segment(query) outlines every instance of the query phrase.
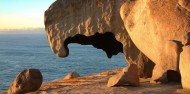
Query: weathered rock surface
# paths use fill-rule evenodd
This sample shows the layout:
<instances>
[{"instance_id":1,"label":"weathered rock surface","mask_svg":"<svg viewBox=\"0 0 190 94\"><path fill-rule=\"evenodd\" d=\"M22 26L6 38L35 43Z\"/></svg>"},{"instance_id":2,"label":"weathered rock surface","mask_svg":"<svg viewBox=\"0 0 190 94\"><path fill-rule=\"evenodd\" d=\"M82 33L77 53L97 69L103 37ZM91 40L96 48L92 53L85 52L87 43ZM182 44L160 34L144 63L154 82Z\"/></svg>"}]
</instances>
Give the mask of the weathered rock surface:
<instances>
[{"instance_id":1,"label":"weathered rock surface","mask_svg":"<svg viewBox=\"0 0 190 94\"><path fill-rule=\"evenodd\" d=\"M63 80L56 81L45 83L44 83L38 91L30 94L166 94L164 93L171 94L189 94L190 92L190 91L186 90L183 90L180 83L176 83L160 84L156 85L152 84L149 83L150 79L151 78L146 79L142 78L140 78L140 86L136 87L130 86L124 86L126 85L115 87L107 87L106 85L109 78L121 72L123 70L121 69L115 69L117 70L112 70L101 73L96 74L87 76L80 77L75 79Z\"/></svg>"},{"instance_id":2,"label":"weathered rock surface","mask_svg":"<svg viewBox=\"0 0 190 94\"><path fill-rule=\"evenodd\" d=\"M131 65L123 69L122 72L119 73L119 74L112 76L114 77L109 78L107 86L109 87L123 85L127 85L138 86L139 85L139 81L138 68L136 64L131 64Z\"/></svg>"},{"instance_id":3,"label":"weathered rock surface","mask_svg":"<svg viewBox=\"0 0 190 94\"><path fill-rule=\"evenodd\" d=\"M181 51L183 54L182 46L187 45L189 44L189 40L188 38L190 30L190 24L189 5L190 1L188 0L134 0L128 0L130 1L122 5L120 12L122 19L124 22L125 27L135 45L149 58L156 64L154 68L153 73L152 81L164 81L168 80L167 78L167 74L166 74L168 70L172 70L178 72L179 72L179 59Z\"/></svg>"},{"instance_id":4,"label":"weathered rock surface","mask_svg":"<svg viewBox=\"0 0 190 94\"><path fill-rule=\"evenodd\" d=\"M99 36L102 35L107 32L111 32L115 37L119 42L119 40L126 43L128 41L123 41L123 39L125 39L129 38L122 22L121 18L119 14L119 10L120 6L127 0L120 0L122 1L116 0L111 1L97 0L57 0L57 1L53 3L45 13L45 21L46 31L48 39L50 46L55 54L60 57L64 57L68 55L68 49L67 47L68 43L72 43L74 42L82 44L91 44L97 48L102 48L106 53L109 52L109 49L107 50L102 47L97 47L95 46L103 45L105 43L100 44L100 41L96 41L96 38L94 38L96 44L88 43L94 40L89 41L84 41L86 40L82 37L87 38L90 36L94 36L95 34L99 34L95 36ZM122 52L123 48L122 46L114 50L118 50L117 52L108 55L110 58L112 54L117 54L118 52ZM111 45L111 43L107 45L107 47L116 46L120 46L118 45ZM83 41L77 41L76 37L77 38ZM111 50L113 50L114 51L113 47ZM101 42L104 41L103 39ZM109 42L109 40L106 41ZM129 43L131 42L130 40Z\"/></svg>"},{"instance_id":5,"label":"weathered rock surface","mask_svg":"<svg viewBox=\"0 0 190 94\"><path fill-rule=\"evenodd\" d=\"M29 69L25 70L18 74L16 78L12 83L9 88L7 92L7 94L23 94L31 92L33 92L39 89L42 83L43 79L41 72L37 69Z\"/></svg>"},{"instance_id":6,"label":"weathered rock surface","mask_svg":"<svg viewBox=\"0 0 190 94\"><path fill-rule=\"evenodd\" d=\"M118 53L121 52L123 53L126 59L129 64L136 64L138 65L139 70L140 68L139 74L140 74L148 77L152 75L146 73L152 73L152 69L146 70L146 72L144 75L144 69L142 68L146 68L143 61L146 61L148 67L154 67L153 65L149 66L149 63L153 63L142 53L141 53L133 43L124 27L124 25L119 13L121 5L125 3L125 2L130 0L58 0L53 3L45 13L44 20L46 30L47 38L51 48L56 55L60 57L65 57L69 54L69 50L67 46L70 43L78 43L84 45L90 44L99 49L100 49L104 50L109 58Z\"/></svg>"},{"instance_id":7,"label":"weathered rock surface","mask_svg":"<svg viewBox=\"0 0 190 94\"><path fill-rule=\"evenodd\" d=\"M46 29L47 37L51 48L56 55L60 57L64 57L69 54L69 50L67 46L70 43L77 43L85 45L90 44L97 48L105 51L108 57L112 57L112 55L115 55L120 52L124 54L126 59L129 64L137 64L139 69L139 75L146 78L152 76L152 82L166 82L170 80L174 81L181 77L178 77L175 79L172 78L174 75L179 76L179 67L180 53L183 52L182 47L190 44L190 32L189 34L190 26L190 21L189 0L123 0L58 0L53 3L45 13L44 21ZM155 68L153 63L151 62L155 62Z\"/></svg>"},{"instance_id":8,"label":"weathered rock surface","mask_svg":"<svg viewBox=\"0 0 190 94\"><path fill-rule=\"evenodd\" d=\"M190 46L185 46L184 48L183 46L183 51L180 55L180 64L179 68L180 66L180 71L182 78L181 83L182 81L182 85L184 89L190 89L190 74L189 76L190 72Z\"/></svg>"},{"instance_id":9,"label":"weathered rock surface","mask_svg":"<svg viewBox=\"0 0 190 94\"><path fill-rule=\"evenodd\" d=\"M68 74L67 74L64 79L65 80L75 78L80 77L80 75L76 72L72 72Z\"/></svg>"}]
</instances>

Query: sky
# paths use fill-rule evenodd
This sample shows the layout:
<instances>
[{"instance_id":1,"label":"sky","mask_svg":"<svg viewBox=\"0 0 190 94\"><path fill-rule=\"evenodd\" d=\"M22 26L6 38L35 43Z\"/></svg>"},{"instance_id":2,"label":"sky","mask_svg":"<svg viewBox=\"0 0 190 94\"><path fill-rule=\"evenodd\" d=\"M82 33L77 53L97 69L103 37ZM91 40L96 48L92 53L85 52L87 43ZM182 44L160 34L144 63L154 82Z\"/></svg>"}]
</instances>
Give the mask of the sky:
<instances>
[{"instance_id":1,"label":"sky","mask_svg":"<svg viewBox=\"0 0 190 94\"><path fill-rule=\"evenodd\" d=\"M25 29L40 28L44 28L44 13L48 8L55 0L0 0L0 30L15 29Z\"/></svg>"}]
</instances>

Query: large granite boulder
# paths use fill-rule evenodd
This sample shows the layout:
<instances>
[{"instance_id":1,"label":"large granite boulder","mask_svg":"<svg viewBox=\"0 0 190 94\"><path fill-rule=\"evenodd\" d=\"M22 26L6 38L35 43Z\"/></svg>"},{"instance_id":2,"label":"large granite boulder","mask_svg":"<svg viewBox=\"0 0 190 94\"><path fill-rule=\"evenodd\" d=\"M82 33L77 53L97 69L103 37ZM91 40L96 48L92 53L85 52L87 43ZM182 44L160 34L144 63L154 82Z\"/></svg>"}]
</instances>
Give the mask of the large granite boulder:
<instances>
[{"instance_id":1,"label":"large granite boulder","mask_svg":"<svg viewBox=\"0 0 190 94\"><path fill-rule=\"evenodd\" d=\"M152 82L159 81L167 81L167 70L171 70L175 71L179 73L179 60L181 61L185 61L186 63L186 60L181 60L180 55L181 52L186 53L184 49L183 51L181 47L189 45L190 41L189 42L190 22L190 1L188 0L127 0L129 1L124 4L123 4L120 10L121 17L124 23L126 29L133 42L137 47L141 51L156 64L153 71ZM183 79L183 74L182 77Z\"/></svg>"},{"instance_id":2,"label":"large granite boulder","mask_svg":"<svg viewBox=\"0 0 190 94\"><path fill-rule=\"evenodd\" d=\"M17 75L15 79L10 86L7 92L7 94L23 94L31 92L33 92L39 89L43 81L43 78L41 72L37 69L29 69L25 70L21 72Z\"/></svg>"},{"instance_id":3,"label":"large granite boulder","mask_svg":"<svg viewBox=\"0 0 190 94\"><path fill-rule=\"evenodd\" d=\"M67 46L69 43L78 43L84 45L90 44L99 49L101 49L106 52L107 56L110 58L118 53L121 52L123 53L126 59L129 64L137 64L139 69L140 69L139 74L147 77L149 76L150 77L154 66L152 66L153 62L152 62L144 55L137 48L131 40L125 28L122 20L119 13L121 5L123 5L126 1L130 1L128 0L58 0L53 3L45 13L44 18L45 27L48 41L52 50L56 55L60 57L64 57L68 56L69 52L69 50ZM144 75L144 68L148 68L146 67L150 67L150 69L146 70ZM143 64L145 60L146 64Z\"/></svg>"}]
</instances>

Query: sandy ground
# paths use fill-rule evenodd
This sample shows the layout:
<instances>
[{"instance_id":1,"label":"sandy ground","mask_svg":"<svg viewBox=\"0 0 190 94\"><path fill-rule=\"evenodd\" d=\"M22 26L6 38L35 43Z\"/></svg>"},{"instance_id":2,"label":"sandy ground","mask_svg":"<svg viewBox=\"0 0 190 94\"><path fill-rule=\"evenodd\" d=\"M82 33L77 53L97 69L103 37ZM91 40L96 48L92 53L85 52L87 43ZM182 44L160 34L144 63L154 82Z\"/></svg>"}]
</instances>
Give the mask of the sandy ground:
<instances>
[{"instance_id":1,"label":"sandy ground","mask_svg":"<svg viewBox=\"0 0 190 94\"><path fill-rule=\"evenodd\" d=\"M107 82L109 78L110 77L116 74L122 70L120 69L115 69L117 70L113 70L97 74L93 75L86 76L72 79L66 80L62 80L46 83L43 84L40 89L36 92L30 93L31 94L164 94L190 94L190 91L186 90L183 90L180 83L175 83L171 82L166 84L151 84L149 83L150 79L140 79L140 86L136 87L126 85L114 87L107 87ZM3 94L2 92L1 94Z\"/></svg>"}]
</instances>

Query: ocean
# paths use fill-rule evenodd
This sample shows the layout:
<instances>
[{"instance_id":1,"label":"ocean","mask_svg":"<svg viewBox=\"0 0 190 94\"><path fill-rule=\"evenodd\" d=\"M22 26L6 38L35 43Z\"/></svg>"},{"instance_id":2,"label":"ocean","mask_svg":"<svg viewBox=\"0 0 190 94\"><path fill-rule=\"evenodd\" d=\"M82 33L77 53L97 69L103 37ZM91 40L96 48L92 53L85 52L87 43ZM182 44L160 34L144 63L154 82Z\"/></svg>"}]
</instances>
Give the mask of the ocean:
<instances>
[{"instance_id":1,"label":"ocean","mask_svg":"<svg viewBox=\"0 0 190 94\"><path fill-rule=\"evenodd\" d=\"M79 73L82 76L98 73L108 70L119 68L126 66L127 66L127 64L124 57L122 53L117 54L119 55L114 56L110 59L105 55L107 54L100 49L97 49L90 45L70 44L68 45L70 51L69 56L65 58L60 58L55 56L51 50L48 43L46 38L45 31L43 32L0 32L0 91L4 91L8 89L10 85L15 78L18 73L25 69L32 68L39 69L41 72L43 76L43 82L48 82L63 79L66 74L70 72L75 71Z\"/></svg>"}]
</instances>

